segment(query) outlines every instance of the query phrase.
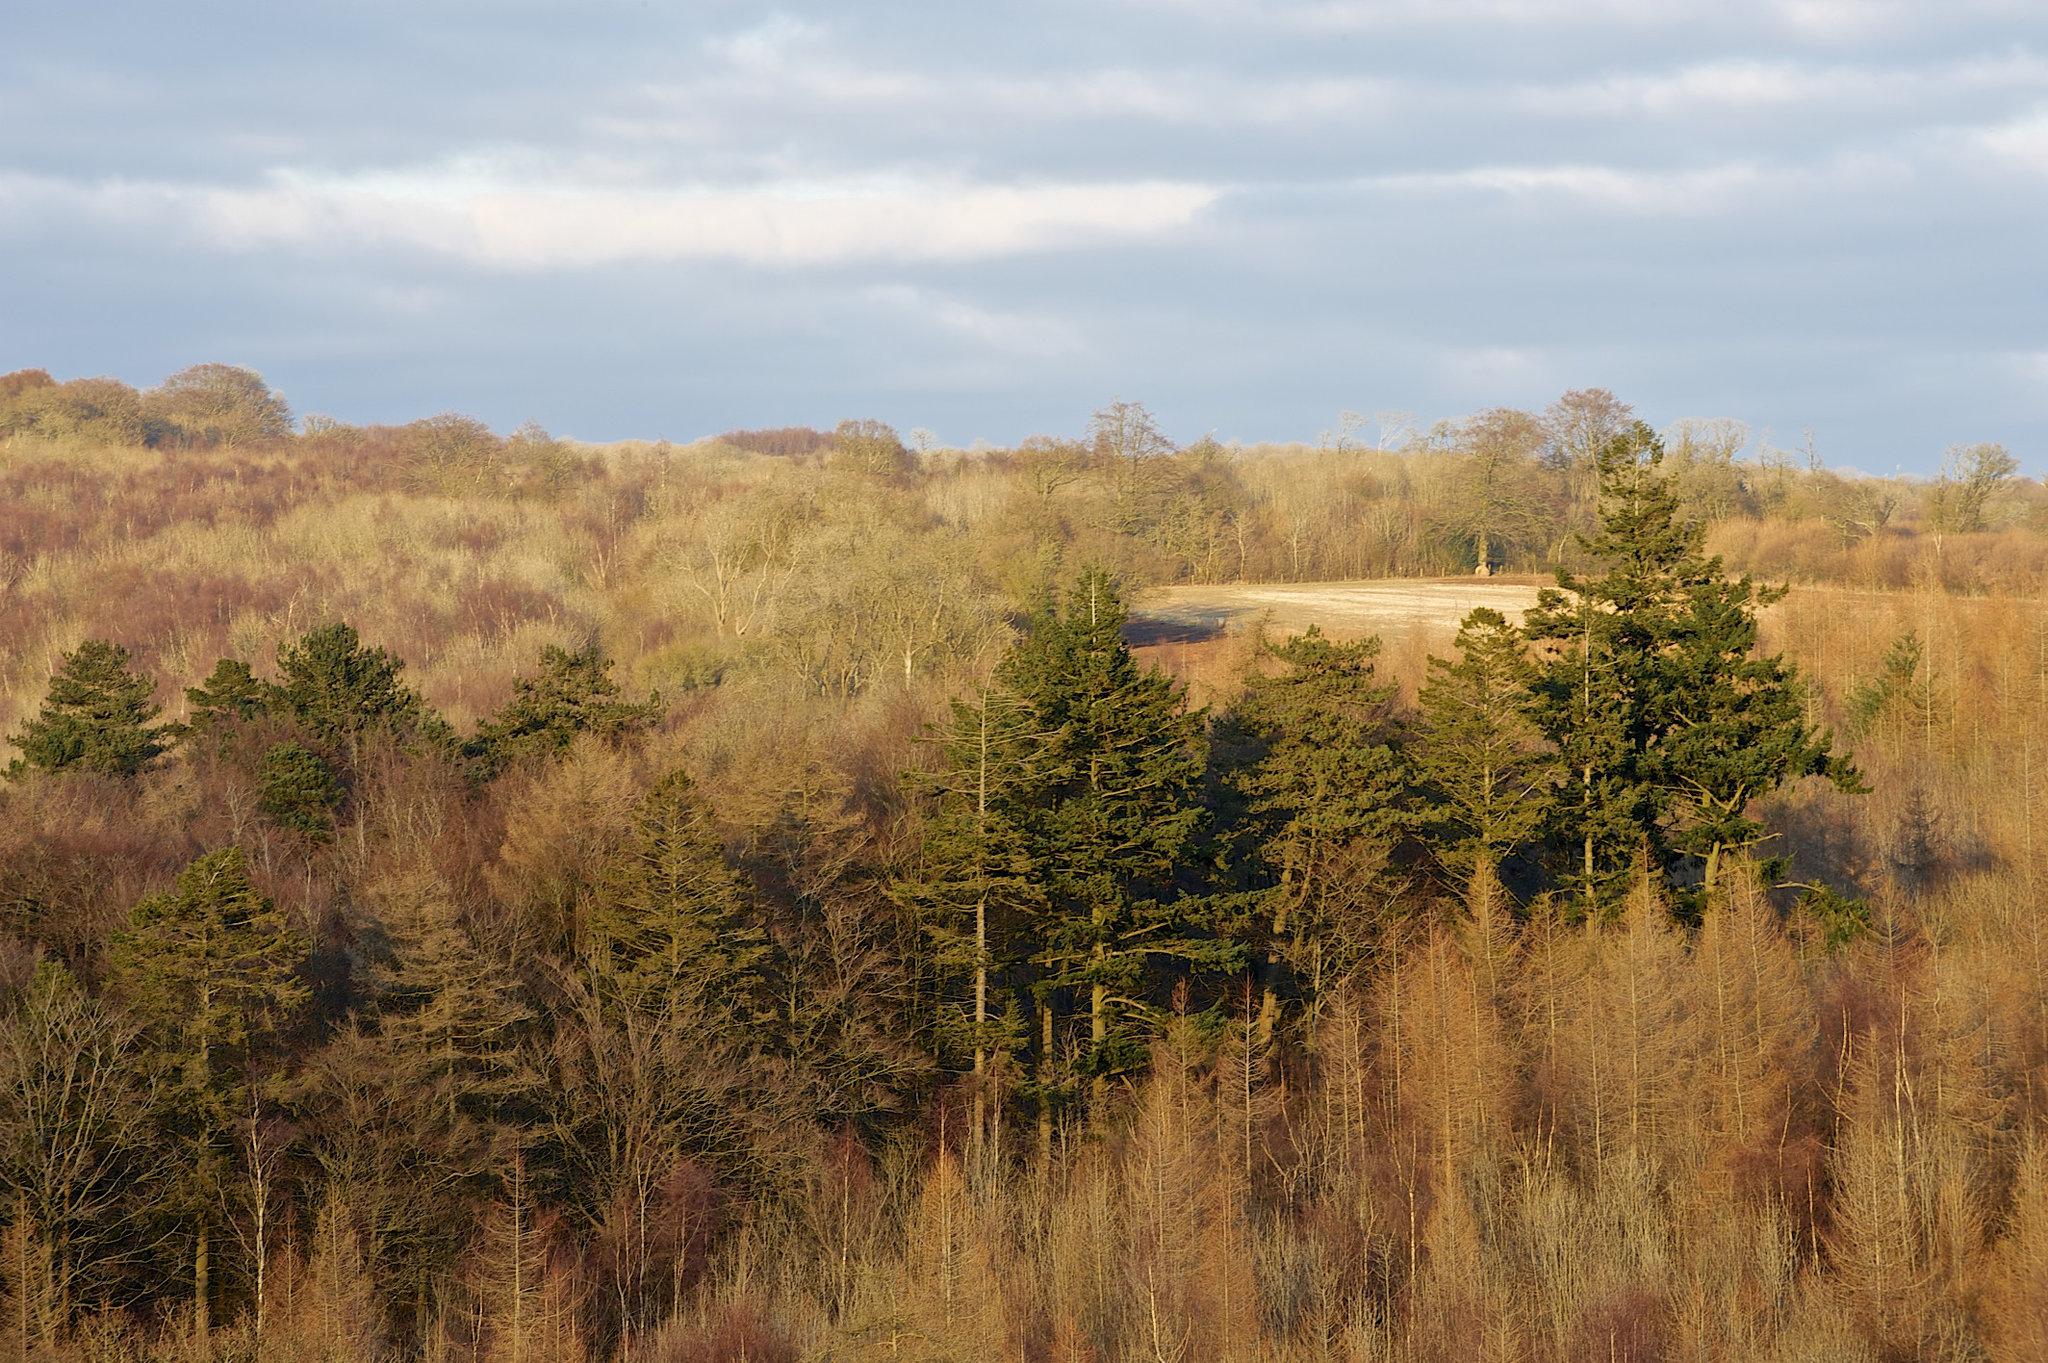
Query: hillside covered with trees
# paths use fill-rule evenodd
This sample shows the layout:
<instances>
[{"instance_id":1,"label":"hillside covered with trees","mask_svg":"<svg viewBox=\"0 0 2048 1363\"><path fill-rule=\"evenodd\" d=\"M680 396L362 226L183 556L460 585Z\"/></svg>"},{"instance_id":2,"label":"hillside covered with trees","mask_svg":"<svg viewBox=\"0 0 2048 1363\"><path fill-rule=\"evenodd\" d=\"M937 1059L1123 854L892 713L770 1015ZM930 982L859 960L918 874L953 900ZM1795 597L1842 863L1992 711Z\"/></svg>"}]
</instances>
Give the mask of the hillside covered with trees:
<instances>
[{"instance_id":1,"label":"hillside covered with trees","mask_svg":"<svg viewBox=\"0 0 2048 1363\"><path fill-rule=\"evenodd\" d=\"M303 420L249 371L201 365L144 394L107 380L0 379L0 932L0 1333L23 1358L106 1359L2033 1359L2048 1350L2048 957L2037 908L2033 762L2048 704L2047 495L1997 446L1959 446L1933 481L1863 479L1759 444L1725 420L1653 432L1606 392L1363 439L1351 421L1319 447L1174 446L1138 404L1106 406L1081 437L962 452L868 421L598 449L446 415L390 429ZM1477 610L1424 661L1382 657L1379 641L1250 631L1209 647L1195 688L1127 640L1131 601L1156 584L1474 573L1550 581L1525 619Z\"/></svg>"}]
</instances>

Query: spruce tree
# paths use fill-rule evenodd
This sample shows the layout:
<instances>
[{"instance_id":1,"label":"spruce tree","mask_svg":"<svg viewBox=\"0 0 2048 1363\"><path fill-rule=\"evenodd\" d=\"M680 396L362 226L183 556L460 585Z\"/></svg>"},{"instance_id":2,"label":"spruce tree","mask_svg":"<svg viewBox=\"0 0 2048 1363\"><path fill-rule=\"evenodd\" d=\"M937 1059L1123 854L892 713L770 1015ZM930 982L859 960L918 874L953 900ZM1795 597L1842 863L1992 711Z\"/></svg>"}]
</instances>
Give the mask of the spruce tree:
<instances>
[{"instance_id":1,"label":"spruce tree","mask_svg":"<svg viewBox=\"0 0 2048 1363\"><path fill-rule=\"evenodd\" d=\"M1222 742L1244 750L1226 782L1244 800L1247 832L1265 884L1254 891L1259 926L1246 934L1262 946L1260 1031L1269 1035L1284 994L1305 970L1312 989L1330 964L1323 952L1345 893L1382 866L1406 826L1407 765L1402 755L1392 708L1396 689L1374 675L1380 641L1335 642L1314 627L1272 651L1285 666L1278 674L1254 676L1222 732Z\"/></svg>"},{"instance_id":2,"label":"spruce tree","mask_svg":"<svg viewBox=\"0 0 2048 1363\"><path fill-rule=\"evenodd\" d=\"M91 639L64 655L39 713L8 739L24 754L9 766L8 775L18 777L27 766L53 771L75 769L122 777L133 777L165 750L165 727L152 724L162 709L152 701L157 682L130 670L128 650L107 640Z\"/></svg>"},{"instance_id":3,"label":"spruce tree","mask_svg":"<svg viewBox=\"0 0 2048 1363\"><path fill-rule=\"evenodd\" d=\"M417 1098L429 1099L451 1148L462 1147L493 1131L505 1110L518 1108L530 1095L535 1082L525 1050L535 1031L536 1011L529 1004L527 987L501 959L478 943L452 904L430 897L411 906L412 911L386 925L395 951L378 1002L378 1041L387 1049L389 1062Z\"/></svg>"},{"instance_id":4,"label":"spruce tree","mask_svg":"<svg viewBox=\"0 0 2048 1363\"><path fill-rule=\"evenodd\" d=\"M924 793L936 801L915 865L892 888L897 899L909 908L933 950L940 977L937 1025L945 1048L958 1038L978 1080L988 1075L993 1057L1016 1049L1019 1039L997 1017L1004 1011L995 995L1016 960L1021 931L1044 908L1019 816L1019 806L1034 771L1035 732L1028 706L1020 697L991 683L971 699L953 700L949 725L939 739L944 767L919 779ZM985 1111L985 1093L976 1091L977 1112Z\"/></svg>"},{"instance_id":5,"label":"spruce tree","mask_svg":"<svg viewBox=\"0 0 2048 1363\"><path fill-rule=\"evenodd\" d=\"M756 919L742 878L727 864L721 842L693 795L690 779L679 769L656 784L635 810L631 841L607 877L588 912L587 931L594 970L623 1003L658 1014L676 994L685 993L721 999L739 1025L756 1021L771 944Z\"/></svg>"},{"instance_id":6,"label":"spruce tree","mask_svg":"<svg viewBox=\"0 0 2048 1363\"><path fill-rule=\"evenodd\" d=\"M500 1174L507 1153L531 1143L530 1127L548 1096L536 1061L540 1032L525 982L473 939L454 904L426 894L401 905L384 925L392 953L381 974L373 1018L349 1019L308 1060L297 1116L332 1197L345 1197L361 1220L378 1279L398 1303L422 1301L455 1265L472 1230L472 1213Z\"/></svg>"},{"instance_id":7,"label":"spruce tree","mask_svg":"<svg viewBox=\"0 0 2048 1363\"><path fill-rule=\"evenodd\" d=\"M1144 1059L1143 1004L1148 966L1162 956L1219 964L1235 959L1235 949L1186 923L1174 882L1204 818L1199 796L1205 762L1203 714L1189 711L1173 682L1157 669L1139 670L1122 636L1126 610L1106 572L1089 568L1069 593L1062 610L1043 612L998 668L997 683L1027 704L1034 733L1031 777L1016 799L1016 822L1045 902L1032 930L1031 960L1046 1028L1040 1035L1041 1063L1048 1062L1047 1031L1057 1044L1058 1014L1069 999L1085 1011L1088 1029L1084 1065L1101 1097L1107 1076L1138 1067Z\"/></svg>"},{"instance_id":8,"label":"spruce tree","mask_svg":"<svg viewBox=\"0 0 2048 1363\"><path fill-rule=\"evenodd\" d=\"M144 1027L153 1063L164 1081L166 1130L183 1170L163 1191L162 1209L192 1234L195 1299L202 1330L209 1310L210 1250L235 1154L230 1132L258 1098L250 1086L279 1042L297 1023L311 994L300 976L310 951L307 942L250 882L242 851L231 847L202 855L177 876L173 893L148 896L136 907L130 929L113 940L113 976L117 992Z\"/></svg>"},{"instance_id":9,"label":"spruce tree","mask_svg":"<svg viewBox=\"0 0 2048 1363\"><path fill-rule=\"evenodd\" d=\"M1702 527L1681 518L1678 500L1660 474L1661 443L1640 421L1610 440L1598 455L1602 499L1600 531L1580 544L1606 571L1584 581L1563 570L1526 618L1526 633L1545 650L1534 673L1532 715L1567 769L1555 805L1561 879L1589 902L1616 897L1641 855L1668 873L1692 856L1710 888L1725 850L1754 842L1762 830L1746 813L1752 800L1801 775L1825 775L1849 791L1861 788L1853 767L1832 753L1831 739L1807 726L1795 669L1779 656L1757 657L1755 612L1784 593L1727 577L1720 560L1701 554Z\"/></svg>"},{"instance_id":10,"label":"spruce tree","mask_svg":"<svg viewBox=\"0 0 2048 1363\"><path fill-rule=\"evenodd\" d=\"M1706 890L1716 888L1720 865L1728 851L1754 846L1766 830L1749 812L1754 801L1793 779L1821 775L1848 794L1868 791L1850 760L1833 752L1832 736L1807 724L1804 686L1794 665L1778 655L1759 654L1755 610L1784 596L1786 588L1756 588L1747 577L1727 582L1714 558L1712 578L1693 585L1671 634L1670 659L1674 708L1647 770L1666 798L1669 843L1675 851L1698 863Z\"/></svg>"},{"instance_id":11,"label":"spruce tree","mask_svg":"<svg viewBox=\"0 0 2048 1363\"><path fill-rule=\"evenodd\" d=\"M1554 759L1528 717L1532 671L1523 634L1498 611L1479 607L1464 619L1456 639L1457 661L1432 656L1418 698L1424 728L1416 759L1423 782L1423 835L1444 867L1461 883L1482 867L1496 868L1539 835L1547 815L1556 771Z\"/></svg>"}]
</instances>

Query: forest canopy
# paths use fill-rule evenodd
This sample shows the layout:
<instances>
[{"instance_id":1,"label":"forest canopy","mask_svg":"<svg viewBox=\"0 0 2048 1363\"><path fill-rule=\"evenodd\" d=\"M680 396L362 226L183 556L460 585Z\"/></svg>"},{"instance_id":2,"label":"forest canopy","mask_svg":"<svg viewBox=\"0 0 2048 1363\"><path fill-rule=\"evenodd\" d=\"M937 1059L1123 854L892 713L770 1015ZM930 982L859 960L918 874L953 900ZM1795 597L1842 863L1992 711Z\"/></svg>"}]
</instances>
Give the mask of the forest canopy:
<instances>
[{"instance_id":1,"label":"forest canopy","mask_svg":"<svg viewBox=\"0 0 2048 1363\"><path fill-rule=\"evenodd\" d=\"M2048 703L2039 488L1996 446L1958 446L1935 481L1866 480L1757 444L1727 420L1652 430L1601 389L1419 429L1348 422L1318 447L1176 446L1140 403L1109 404L1077 435L960 452L871 420L602 449L444 414L397 428L302 421L251 371L202 364L147 392L28 371L0 378L0 731L11 745L0 815L0 1326L25 1358L733 1358L2033 1357L2048 1341L2048 1147L2040 1144L2048 967L2034 922L2033 752ZM1473 609L1452 633L1228 630L1152 642L1132 618L1152 587L1434 574L1542 583L1528 612Z\"/></svg>"}]
</instances>

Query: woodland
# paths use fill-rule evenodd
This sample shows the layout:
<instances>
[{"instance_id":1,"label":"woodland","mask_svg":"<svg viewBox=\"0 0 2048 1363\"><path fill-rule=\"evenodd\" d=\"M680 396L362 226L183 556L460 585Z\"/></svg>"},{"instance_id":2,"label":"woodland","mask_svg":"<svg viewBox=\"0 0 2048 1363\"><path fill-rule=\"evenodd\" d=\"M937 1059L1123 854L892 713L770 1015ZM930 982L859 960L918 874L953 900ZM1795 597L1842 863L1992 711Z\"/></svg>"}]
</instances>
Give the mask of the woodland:
<instances>
[{"instance_id":1,"label":"woodland","mask_svg":"<svg viewBox=\"0 0 2048 1363\"><path fill-rule=\"evenodd\" d=\"M26 370L0 380L0 1352L19 1359L562 1362L610 1360L2024 1360L2048 1357L2048 979L2033 806L2048 693L2048 491L1998 445L1955 445L1935 478L1869 478L1714 418L1654 431L1604 389L1433 424L1349 415L1313 445L1174 444L1140 403L1113 401L1074 434L962 450L870 420L598 447L446 414L391 428L300 417L252 371L209 363L145 389ZM1356 638L1246 626L1164 638L1142 627L1150 587L1479 575L1540 585L1534 609Z\"/></svg>"}]
</instances>

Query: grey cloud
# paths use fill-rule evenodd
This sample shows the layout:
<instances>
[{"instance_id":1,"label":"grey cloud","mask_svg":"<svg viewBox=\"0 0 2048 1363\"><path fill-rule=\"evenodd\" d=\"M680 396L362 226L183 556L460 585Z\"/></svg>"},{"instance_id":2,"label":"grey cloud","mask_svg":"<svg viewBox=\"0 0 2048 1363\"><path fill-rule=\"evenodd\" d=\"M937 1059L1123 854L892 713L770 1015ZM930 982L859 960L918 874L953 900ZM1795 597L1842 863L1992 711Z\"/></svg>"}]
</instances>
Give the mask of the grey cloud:
<instances>
[{"instance_id":1,"label":"grey cloud","mask_svg":"<svg viewBox=\"0 0 2048 1363\"><path fill-rule=\"evenodd\" d=\"M2021 5L1748 0L1717 6L1613 0L1442 0L1426 4L1160 0L1020 6L539 3L370 0L316 7L118 2L81 11L35 0L11 10L0 54L0 240L19 267L0 283L0 361L149 379L196 358L227 358L264 368L304 408L389 420L456 405L506 426L530 416L587 436L697 433L736 424L875 414L962 440L1074 427L1110 392L1147 399L1182 434L1313 436L1344 407L1444 414L1603 382L1659 418L1727 412L1793 440L1804 427L1868 467L1929 463L1951 438L2001 438L2030 455L2048 432L2048 345L2032 306L2048 283L2035 241L2048 192L2048 19Z\"/></svg>"}]
</instances>

